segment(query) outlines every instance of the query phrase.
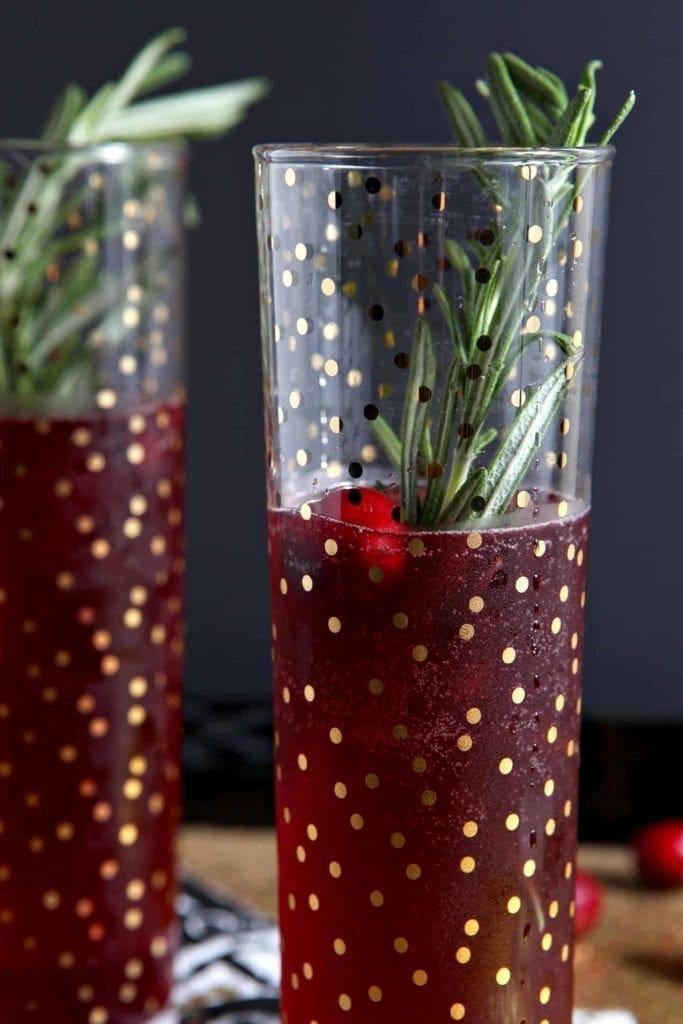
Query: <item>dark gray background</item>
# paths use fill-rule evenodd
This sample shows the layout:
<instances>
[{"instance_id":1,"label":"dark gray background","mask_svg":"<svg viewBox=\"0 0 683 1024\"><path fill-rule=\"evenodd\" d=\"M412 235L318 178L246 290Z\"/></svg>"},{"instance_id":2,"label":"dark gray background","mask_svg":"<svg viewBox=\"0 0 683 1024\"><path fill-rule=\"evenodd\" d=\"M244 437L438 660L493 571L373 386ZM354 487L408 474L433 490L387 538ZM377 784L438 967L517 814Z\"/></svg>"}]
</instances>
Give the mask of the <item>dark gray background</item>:
<instances>
[{"instance_id":1,"label":"dark gray background","mask_svg":"<svg viewBox=\"0 0 683 1024\"><path fill-rule=\"evenodd\" d=\"M431 2L400 0L258 0L249 4L231 0L121 0L107 5L84 0L0 0L0 134L27 136L37 132L46 106L68 76L90 89L123 68L134 50L151 34L173 23L187 27L196 66L187 83L196 86L260 72L274 81L274 93L229 139L196 147L193 182L204 210L203 227L192 237L189 346L191 383L190 434L189 688L194 694L265 697L269 682L256 267L250 147L256 141L447 141L447 131L432 86L439 76L470 86L490 49L511 49L575 82L587 58L604 58L598 109L609 119L631 85L639 91L639 105L619 139L608 263L591 564L586 705L598 717L683 718L683 598L680 511L683 500L683 342L680 309L681 86L683 8L672 0L654 0L627 8L619 0Z\"/></svg>"}]
</instances>

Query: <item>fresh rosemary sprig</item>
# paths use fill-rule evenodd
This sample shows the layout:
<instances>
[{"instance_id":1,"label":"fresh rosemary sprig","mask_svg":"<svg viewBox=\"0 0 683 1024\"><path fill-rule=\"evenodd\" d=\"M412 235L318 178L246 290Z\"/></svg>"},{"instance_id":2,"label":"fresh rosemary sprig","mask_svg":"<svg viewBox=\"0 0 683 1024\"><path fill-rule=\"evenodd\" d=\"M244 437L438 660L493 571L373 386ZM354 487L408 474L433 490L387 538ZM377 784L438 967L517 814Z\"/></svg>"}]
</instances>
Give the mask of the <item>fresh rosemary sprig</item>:
<instances>
[{"instance_id":1,"label":"fresh rosemary sprig","mask_svg":"<svg viewBox=\"0 0 683 1024\"><path fill-rule=\"evenodd\" d=\"M84 172L95 157L88 147L109 142L154 143L186 139L210 139L224 134L242 119L249 106L266 94L268 83L258 78L151 98L140 98L178 80L191 66L190 56L177 48L186 39L184 29L172 28L153 38L137 55L119 80L106 83L90 97L79 85L68 84L52 108L39 141L56 149L47 156L37 146L34 160L29 149L21 150L28 164L20 174L0 155L0 397L87 395L93 388L97 359L86 337L106 323L109 342L119 329L124 302L126 281L103 270L97 255L100 244L111 235L121 236L125 225L112 217L101 197L86 186ZM163 254L149 254L141 274L152 284L148 300L153 302L154 280L163 280Z\"/></svg>"},{"instance_id":2,"label":"fresh rosemary sprig","mask_svg":"<svg viewBox=\"0 0 683 1024\"><path fill-rule=\"evenodd\" d=\"M505 247L493 214L491 228L463 246L451 239L444 242L444 253L459 280L459 303L438 283L432 289L453 344L453 356L442 386L438 422L431 424L428 410L436 379L433 333L425 316L418 316L399 436L381 415L371 421L371 428L393 464L400 468L403 516L411 524L435 525L506 512L566 393L569 380L582 357L581 343L558 331L522 332L523 320L536 301L541 278L531 267L545 262L569 218L572 205L587 182L590 170L570 181L571 159L565 172L529 180L528 199L542 246L518 245L528 228L530 208L512 215L505 234L513 242ZM523 149L578 147L585 145L595 120L596 74L602 62L592 60L585 68L573 99L569 99L564 83L548 69L533 67L512 53L490 53L485 78L477 82L477 91L486 99L505 146ZM494 403L530 345L542 337L552 339L565 358L520 406L512 425L484 466L476 463L499 434L491 422ZM458 145L474 150L492 145L476 113L462 92L448 82L440 82L437 88ZM480 168L473 173L499 213L506 207L495 180ZM631 111L636 98L632 91L597 144L606 145ZM436 444L432 444L431 429L436 431Z\"/></svg>"}]
</instances>

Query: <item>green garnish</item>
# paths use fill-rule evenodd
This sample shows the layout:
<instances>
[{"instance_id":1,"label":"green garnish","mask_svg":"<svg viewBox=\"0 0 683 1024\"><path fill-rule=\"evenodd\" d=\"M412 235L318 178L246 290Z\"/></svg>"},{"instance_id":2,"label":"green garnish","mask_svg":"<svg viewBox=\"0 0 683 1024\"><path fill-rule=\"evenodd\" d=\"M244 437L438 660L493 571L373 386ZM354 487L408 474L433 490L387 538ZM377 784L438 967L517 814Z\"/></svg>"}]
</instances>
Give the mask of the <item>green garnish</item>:
<instances>
[{"instance_id":1,"label":"green garnish","mask_svg":"<svg viewBox=\"0 0 683 1024\"><path fill-rule=\"evenodd\" d=\"M565 173L543 181L540 176L530 191L536 244L522 257L514 245L504 250L501 233L491 230L485 244L473 239L462 245L446 239L443 250L458 279L459 304L437 283L432 291L453 343L453 357L441 387L438 422L430 423L426 396L435 390L436 360L433 332L425 318L418 317L399 436L381 415L370 423L375 435L400 473L403 515L409 524L444 524L506 512L561 403L574 370L582 357L581 343L558 331L522 332L523 320L536 301L541 275L532 272L532 263L542 263L551 251L587 178L587 173L570 184ZM485 78L476 83L478 91L487 101L505 147L540 149L584 146L595 120L596 74L602 62L592 60L583 71L575 96L570 100L562 80L544 68L535 68L513 54L490 53ZM498 437L490 421L494 403L528 347L542 336L553 340L565 358L532 394L525 395L511 427L483 466L476 463L480 456ZM440 82L437 89L458 145L472 149L493 146L473 108L462 92L447 82ZM610 125L599 138L598 145L606 145L634 107L635 95L631 92ZM481 170L474 171L493 205L505 207L494 180ZM508 237L523 239L530 211L507 231Z\"/></svg>"},{"instance_id":2,"label":"green garnish","mask_svg":"<svg viewBox=\"0 0 683 1024\"><path fill-rule=\"evenodd\" d=\"M92 156L80 148L110 142L156 143L186 139L210 139L224 134L242 119L250 105L265 95L269 83L258 78L147 99L140 98L178 80L191 65L189 54L176 49L187 37L183 29L174 28L157 35L139 52L119 80L106 83L90 98L80 86L68 83L49 114L40 140L49 146L65 147L46 156L39 151L18 180L15 170L0 156L0 397L39 395L63 396L88 395L95 383L96 359L87 337L106 323L109 340L116 341L114 324L120 324L127 282L103 270L98 255L99 245L109 236L122 235L124 224L112 217L93 190L79 178ZM142 275L151 281L164 272L157 254L157 265L147 263Z\"/></svg>"}]
</instances>

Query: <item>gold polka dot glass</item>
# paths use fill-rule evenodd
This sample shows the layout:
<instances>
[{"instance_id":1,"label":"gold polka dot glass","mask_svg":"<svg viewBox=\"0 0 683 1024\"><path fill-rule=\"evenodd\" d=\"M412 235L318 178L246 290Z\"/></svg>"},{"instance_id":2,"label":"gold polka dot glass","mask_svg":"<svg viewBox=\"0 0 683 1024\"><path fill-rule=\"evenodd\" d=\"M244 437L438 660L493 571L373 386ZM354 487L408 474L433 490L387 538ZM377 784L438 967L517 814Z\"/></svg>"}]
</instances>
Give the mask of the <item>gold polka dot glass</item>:
<instances>
[{"instance_id":1,"label":"gold polka dot glass","mask_svg":"<svg viewBox=\"0 0 683 1024\"><path fill-rule=\"evenodd\" d=\"M354 1019L367 1024L464 1021L510 1024L570 1024L578 737L590 476L603 254L611 150L476 151L399 147L265 147L256 150L265 385L276 730L276 773L283 964L283 1021L294 1024Z\"/></svg>"},{"instance_id":2,"label":"gold polka dot glass","mask_svg":"<svg viewBox=\"0 0 683 1024\"><path fill-rule=\"evenodd\" d=\"M0 1023L5 1024L42 1020L57 1024L138 1024L162 1005L168 994L174 944L174 839L178 815L183 552L182 205L185 152L181 147L109 144L90 149L44 150L28 144L0 146L0 833Z\"/></svg>"}]
</instances>

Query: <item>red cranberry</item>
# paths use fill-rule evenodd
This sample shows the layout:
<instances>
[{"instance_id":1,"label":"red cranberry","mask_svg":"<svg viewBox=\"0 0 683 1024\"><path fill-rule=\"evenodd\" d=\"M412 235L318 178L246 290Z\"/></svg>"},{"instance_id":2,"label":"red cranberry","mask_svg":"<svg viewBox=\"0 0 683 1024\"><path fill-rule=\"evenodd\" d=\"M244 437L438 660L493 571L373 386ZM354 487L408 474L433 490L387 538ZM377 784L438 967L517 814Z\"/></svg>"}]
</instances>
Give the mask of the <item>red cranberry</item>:
<instances>
[{"instance_id":1,"label":"red cranberry","mask_svg":"<svg viewBox=\"0 0 683 1024\"><path fill-rule=\"evenodd\" d=\"M332 490L316 504L318 511L355 525L385 532L403 531L405 527L400 523L400 509L397 503L397 498L379 490L360 486L354 486Z\"/></svg>"},{"instance_id":2,"label":"red cranberry","mask_svg":"<svg viewBox=\"0 0 683 1024\"><path fill-rule=\"evenodd\" d=\"M670 819L653 823L642 829L634 838L634 844L638 857L640 876L645 885L661 888L668 888L683 884L683 819Z\"/></svg>"},{"instance_id":3,"label":"red cranberry","mask_svg":"<svg viewBox=\"0 0 683 1024\"><path fill-rule=\"evenodd\" d=\"M575 896L576 907L575 922L575 933L578 938L594 927L600 919L603 901L603 888L601 882L593 875L588 872L579 870L576 877Z\"/></svg>"},{"instance_id":4,"label":"red cranberry","mask_svg":"<svg viewBox=\"0 0 683 1024\"><path fill-rule=\"evenodd\" d=\"M333 490L315 503L315 510L319 513L365 529L357 538L359 556L369 568L375 567L383 572L393 572L403 567L407 554L407 545L405 537L408 527L401 520L401 511L397 495L366 487L348 487Z\"/></svg>"}]
</instances>

